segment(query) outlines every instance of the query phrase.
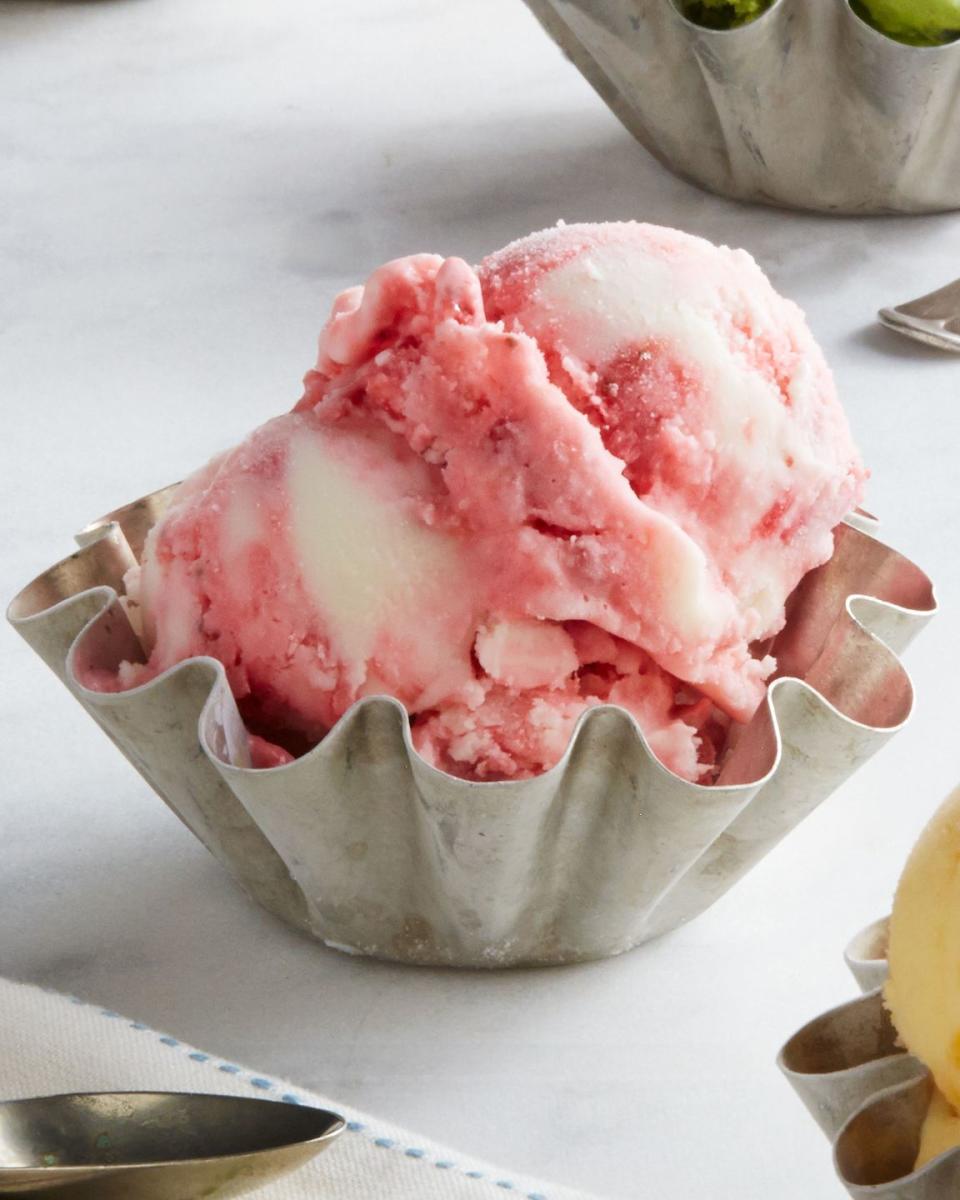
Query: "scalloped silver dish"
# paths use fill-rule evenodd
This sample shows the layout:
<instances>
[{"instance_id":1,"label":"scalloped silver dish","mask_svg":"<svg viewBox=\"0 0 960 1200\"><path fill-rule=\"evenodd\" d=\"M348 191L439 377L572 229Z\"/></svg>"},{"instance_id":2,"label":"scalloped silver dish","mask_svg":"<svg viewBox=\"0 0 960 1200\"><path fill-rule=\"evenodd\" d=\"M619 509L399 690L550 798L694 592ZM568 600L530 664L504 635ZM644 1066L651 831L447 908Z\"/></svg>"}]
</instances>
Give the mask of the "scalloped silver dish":
<instances>
[{"instance_id":1,"label":"scalloped silver dish","mask_svg":"<svg viewBox=\"0 0 960 1200\"><path fill-rule=\"evenodd\" d=\"M934 48L903 45L876 31L853 12L847 0L777 0L758 20L734 30L708 30L685 19L670 0L525 0L531 11L627 128L661 162L687 180L726 196L784 206L841 213L926 212L960 208L960 124L954 103L960 84L960 41Z\"/></svg>"},{"instance_id":2,"label":"scalloped silver dish","mask_svg":"<svg viewBox=\"0 0 960 1200\"><path fill-rule=\"evenodd\" d=\"M832 1141L834 1162L838 1176L854 1200L952 1200L960 1189L960 1146L933 1159L919 1170L913 1170L922 1125L934 1085L925 1066L898 1045L896 1032L882 1001L882 984L887 972L886 953L887 917L868 926L849 943L844 957L866 994L819 1016L793 1035L780 1052L777 1063L820 1127Z\"/></svg>"},{"instance_id":3,"label":"scalloped silver dish","mask_svg":"<svg viewBox=\"0 0 960 1200\"><path fill-rule=\"evenodd\" d=\"M579 721L562 761L539 778L483 784L454 778L429 766L412 748L408 717L397 701L375 696L353 706L319 745L288 766L251 770L246 734L221 665L211 658L190 659L137 689L118 693L90 692L77 681L90 667L108 670L142 653L117 593L172 492L171 487L108 515L78 536L82 549L41 575L12 601L7 617L165 801L257 900L275 914L337 949L405 962L480 967L564 963L615 955L685 922L708 907L907 720L914 700L910 681L896 656L937 609L932 584L916 566L851 523L838 527L832 560L806 577L789 602L787 624L773 645L782 669L752 721L741 729L714 786L695 785L673 775L655 759L631 716L612 705L591 710Z\"/></svg>"}]
</instances>

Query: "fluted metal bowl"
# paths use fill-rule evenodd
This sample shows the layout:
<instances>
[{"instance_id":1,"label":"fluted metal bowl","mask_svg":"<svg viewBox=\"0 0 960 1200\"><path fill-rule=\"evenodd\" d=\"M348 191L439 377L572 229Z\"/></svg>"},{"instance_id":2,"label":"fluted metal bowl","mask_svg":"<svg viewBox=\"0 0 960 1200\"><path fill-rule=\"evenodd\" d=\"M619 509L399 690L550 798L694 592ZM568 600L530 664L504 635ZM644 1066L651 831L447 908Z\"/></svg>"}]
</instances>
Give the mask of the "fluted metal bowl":
<instances>
[{"instance_id":1,"label":"fluted metal bowl","mask_svg":"<svg viewBox=\"0 0 960 1200\"><path fill-rule=\"evenodd\" d=\"M863 929L848 945L844 957L865 995L823 1013L794 1034L781 1050L777 1063L808 1111L833 1144L833 1158L837 1176L853 1200L953 1200L960 1192L960 1147L953 1147L915 1169L922 1127L935 1085L926 1067L903 1048L884 1002L882 988L888 969L886 954L888 917Z\"/></svg>"},{"instance_id":2,"label":"fluted metal bowl","mask_svg":"<svg viewBox=\"0 0 960 1200\"><path fill-rule=\"evenodd\" d=\"M710 30L687 21L670 0L525 0L532 12L630 131L660 161L681 176L709 190L740 199L835 213L928 212L960 208L960 116L954 113L960 81L960 41L936 47L917 47L896 42L865 23L844 0L777 0L757 21L733 30Z\"/></svg>"},{"instance_id":3,"label":"fluted metal bowl","mask_svg":"<svg viewBox=\"0 0 960 1200\"><path fill-rule=\"evenodd\" d=\"M560 763L542 775L526 780L478 783L454 778L428 765L412 747L408 717L396 700L371 696L354 705L318 745L292 764L267 770L251 769L245 730L221 665L210 658L189 659L140 687L121 693L91 691L81 683L91 667L110 672L142 651L118 597L125 571L137 562L146 532L163 512L173 489L165 489L111 514L80 534L81 550L43 573L16 598L7 613L14 625L182 820L266 908L337 949L411 963L481 967L564 963L613 955L678 926L706 909L904 724L914 703L911 683L896 655L937 610L932 584L919 568L851 523L837 528L833 558L804 579L789 601L787 623L773 645L781 673L727 755L715 786L680 780L657 761L631 715L610 705L584 714Z\"/></svg>"}]
</instances>

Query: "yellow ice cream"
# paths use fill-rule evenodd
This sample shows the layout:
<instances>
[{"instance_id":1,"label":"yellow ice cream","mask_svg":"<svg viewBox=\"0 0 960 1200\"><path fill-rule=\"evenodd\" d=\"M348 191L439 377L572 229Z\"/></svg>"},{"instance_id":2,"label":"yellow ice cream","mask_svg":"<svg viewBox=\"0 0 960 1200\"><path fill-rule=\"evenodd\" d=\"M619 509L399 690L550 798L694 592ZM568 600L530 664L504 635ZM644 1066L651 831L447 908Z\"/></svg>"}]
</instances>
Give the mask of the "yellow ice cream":
<instances>
[{"instance_id":1,"label":"yellow ice cream","mask_svg":"<svg viewBox=\"0 0 960 1200\"><path fill-rule=\"evenodd\" d=\"M888 956L890 972L884 998L904 1046L929 1068L937 1087L923 1128L917 1166L960 1143L960 901L960 788L956 789L934 815L912 851L898 885L891 920Z\"/></svg>"},{"instance_id":2,"label":"yellow ice cream","mask_svg":"<svg viewBox=\"0 0 960 1200\"><path fill-rule=\"evenodd\" d=\"M918 1169L946 1151L960 1144L960 1117L939 1091L935 1091L932 1096L922 1129L920 1143L914 1169Z\"/></svg>"}]
</instances>

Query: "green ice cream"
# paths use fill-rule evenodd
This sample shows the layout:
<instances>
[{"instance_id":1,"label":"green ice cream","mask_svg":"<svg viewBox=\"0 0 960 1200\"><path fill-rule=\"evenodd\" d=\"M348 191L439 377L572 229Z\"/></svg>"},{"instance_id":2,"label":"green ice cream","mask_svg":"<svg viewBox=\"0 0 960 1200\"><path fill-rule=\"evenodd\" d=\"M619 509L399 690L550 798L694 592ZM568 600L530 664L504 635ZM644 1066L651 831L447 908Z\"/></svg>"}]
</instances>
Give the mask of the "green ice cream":
<instances>
[{"instance_id":1,"label":"green ice cream","mask_svg":"<svg viewBox=\"0 0 960 1200\"><path fill-rule=\"evenodd\" d=\"M854 0L853 7L858 13L882 32L897 40L916 45L937 45L954 40L960 35L960 0Z\"/></svg>"},{"instance_id":2,"label":"green ice cream","mask_svg":"<svg viewBox=\"0 0 960 1200\"><path fill-rule=\"evenodd\" d=\"M890 37L913 45L938 45L960 38L960 0L851 0L852 7L865 20ZM730 29L749 23L761 15L771 4L773 0L677 0L683 15L695 23L714 29Z\"/></svg>"},{"instance_id":3,"label":"green ice cream","mask_svg":"<svg viewBox=\"0 0 960 1200\"><path fill-rule=\"evenodd\" d=\"M773 0L681 0L679 5L684 16L691 21L710 28L721 29L729 29L749 23L761 15L771 4Z\"/></svg>"}]
</instances>

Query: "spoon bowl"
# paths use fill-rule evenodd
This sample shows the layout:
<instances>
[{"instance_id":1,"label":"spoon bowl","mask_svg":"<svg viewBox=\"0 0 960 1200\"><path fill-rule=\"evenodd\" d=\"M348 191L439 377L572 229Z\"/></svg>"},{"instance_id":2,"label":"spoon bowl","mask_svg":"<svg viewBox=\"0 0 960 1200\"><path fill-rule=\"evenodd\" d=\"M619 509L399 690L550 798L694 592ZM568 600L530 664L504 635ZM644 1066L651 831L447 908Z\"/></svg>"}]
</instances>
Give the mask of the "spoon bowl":
<instances>
[{"instance_id":1,"label":"spoon bowl","mask_svg":"<svg viewBox=\"0 0 960 1200\"><path fill-rule=\"evenodd\" d=\"M892 331L942 350L960 352L960 280L956 280L939 289L912 301L892 307L881 309L878 314L880 322Z\"/></svg>"},{"instance_id":2,"label":"spoon bowl","mask_svg":"<svg viewBox=\"0 0 960 1200\"><path fill-rule=\"evenodd\" d=\"M251 1098L188 1093L125 1092L68 1094L0 1102L0 1196L63 1196L68 1200L208 1200L245 1194L307 1163L341 1134L346 1124L336 1113L310 1107Z\"/></svg>"}]
</instances>

